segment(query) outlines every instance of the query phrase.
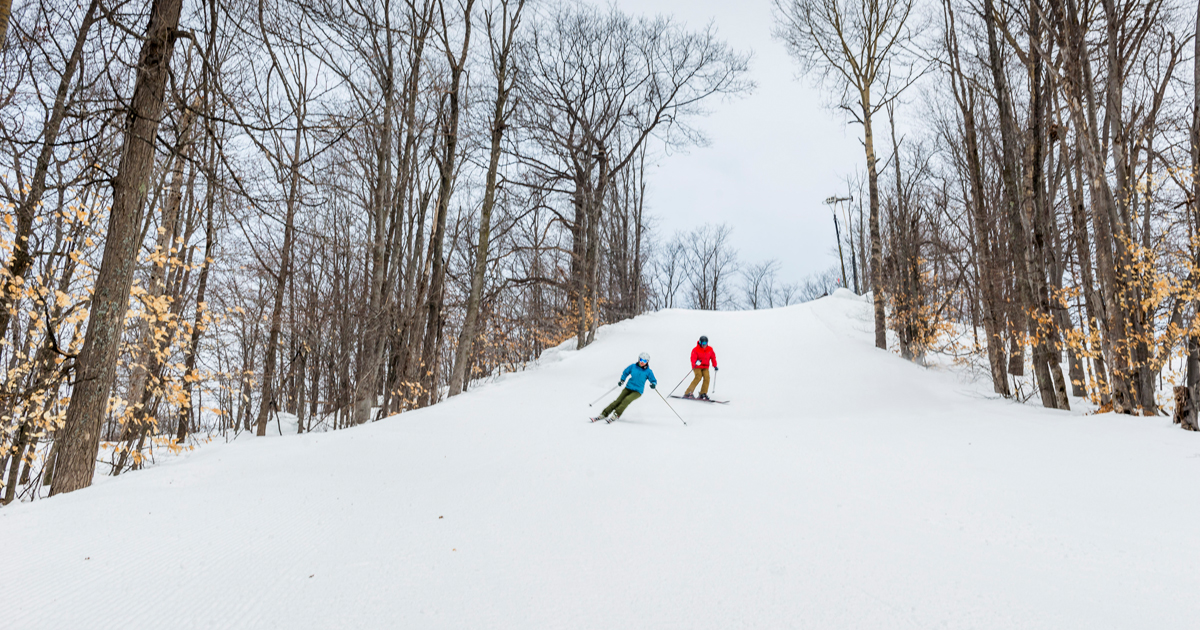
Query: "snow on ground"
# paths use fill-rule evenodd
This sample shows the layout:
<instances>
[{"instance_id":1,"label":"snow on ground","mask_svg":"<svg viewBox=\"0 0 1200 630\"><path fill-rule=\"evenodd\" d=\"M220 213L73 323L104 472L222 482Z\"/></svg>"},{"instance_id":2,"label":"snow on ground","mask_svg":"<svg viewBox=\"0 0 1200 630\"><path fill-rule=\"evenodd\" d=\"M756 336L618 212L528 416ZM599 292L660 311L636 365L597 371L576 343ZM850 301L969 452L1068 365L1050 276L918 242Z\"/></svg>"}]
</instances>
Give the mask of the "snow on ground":
<instances>
[{"instance_id":1,"label":"snow on ground","mask_svg":"<svg viewBox=\"0 0 1200 630\"><path fill-rule=\"evenodd\" d=\"M1173 429L1168 418L1086 416L1000 401L949 371L925 370L871 348L869 304L837 295L810 304L757 312L664 311L602 329L597 343L581 352L556 351L535 369L504 378L443 404L347 431L220 444L84 491L0 510L4 628L1089 628L1195 628L1200 618L1200 543L1194 533L1200 518L1200 436ZM653 392L634 403L620 423L590 424L588 402L616 383L620 371L645 349L665 390L684 376L689 349L699 334L708 334L721 362L715 393L734 402L722 406L673 400L690 425L685 427Z\"/></svg>"}]
</instances>

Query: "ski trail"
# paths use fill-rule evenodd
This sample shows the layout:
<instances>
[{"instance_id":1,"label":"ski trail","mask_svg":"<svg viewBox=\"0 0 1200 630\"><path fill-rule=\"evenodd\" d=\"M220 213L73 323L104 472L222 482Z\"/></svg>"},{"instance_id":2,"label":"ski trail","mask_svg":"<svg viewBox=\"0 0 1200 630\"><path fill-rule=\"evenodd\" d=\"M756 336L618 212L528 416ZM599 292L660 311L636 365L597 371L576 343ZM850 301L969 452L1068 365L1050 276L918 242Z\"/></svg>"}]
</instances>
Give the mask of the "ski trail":
<instances>
[{"instance_id":1,"label":"ski trail","mask_svg":"<svg viewBox=\"0 0 1200 630\"><path fill-rule=\"evenodd\" d=\"M665 311L600 329L596 343L581 351L553 349L532 369L480 385L445 403L346 431L211 445L175 462L106 481L86 490L0 510L0 535L12 542L0 563L6 629L102 628L556 628L833 628L1190 628L1200 615L1200 599L1180 595L1200 588L1200 544L1191 533L1200 508L1191 480L1200 472L1200 441L1162 419L1079 415L984 399L947 373L923 369L873 348L866 301L830 298L794 307L745 313ZM655 396L643 396L606 430L582 421L599 410L587 407L644 350L661 384L687 367L689 352L700 334L709 335L720 365L720 392L737 404L676 406L687 427Z\"/></svg>"}]
</instances>

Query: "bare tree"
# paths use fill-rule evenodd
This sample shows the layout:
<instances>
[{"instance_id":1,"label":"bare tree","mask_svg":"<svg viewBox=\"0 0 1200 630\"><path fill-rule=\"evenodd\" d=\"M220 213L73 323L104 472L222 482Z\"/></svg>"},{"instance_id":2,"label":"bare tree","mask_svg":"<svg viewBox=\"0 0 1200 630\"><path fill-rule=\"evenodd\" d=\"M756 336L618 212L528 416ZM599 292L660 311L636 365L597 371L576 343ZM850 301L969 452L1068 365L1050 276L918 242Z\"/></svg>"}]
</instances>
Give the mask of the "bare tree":
<instances>
[{"instance_id":1,"label":"bare tree","mask_svg":"<svg viewBox=\"0 0 1200 630\"><path fill-rule=\"evenodd\" d=\"M966 73L960 55L957 24L951 0L944 0L944 44L947 52L946 67L954 101L959 110L961 128L952 128L947 131L957 137L961 129L963 170L967 173L967 203L970 207L973 227L971 244L974 252L974 261L977 271L988 357L994 391L1006 397L1010 394L1004 362L1004 346L1000 297L1000 275L993 246L989 217L986 207L983 163L976 121L979 89Z\"/></svg>"},{"instance_id":2,"label":"bare tree","mask_svg":"<svg viewBox=\"0 0 1200 630\"><path fill-rule=\"evenodd\" d=\"M46 121L43 127L41 146L32 175L22 198L15 204L17 224L14 236L14 250L6 265L3 282L0 286L0 339L4 338L9 326L11 306L19 294L27 272L33 261L30 249L36 210L46 192L48 175L65 116L72 99L71 86L83 58L85 43L98 16L98 0L92 0L84 11L75 38L74 45L66 59L51 106L46 116ZM0 47L4 44L12 0L0 0Z\"/></svg>"},{"instance_id":3,"label":"bare tree","mask_svg":"<svg viewBox=\"0 0 1200 630\"><path fill-rule=\"evenodd\" d=\"M454 363L449 385L449 397L460 393L467 378L466 366L475 344L484 281L489 261L492 213L495 205L498 174L505 130L512 115L512 109L509 100L513 87L512 52L525 4L524 0L497 0L499 6L490 7L485 13L490 56L493 74L496 81L496 90L491 121L490 143L484 193L470 286L463 326L456 349Z\"/></svg>"},{"instance_id":4,"label":"bare tree","mask_svg":"<svg viewBox=\"0 0 1200 630\"><path fill-rule=\"evenodd\" d=\"M115 376L117 360L140 238L140 231L154 158L154 145L159 124L182 4L181 0L153 0L137 67L137 77L126 118L124 142L117 174L112 183L113 200L103 260L96 282L85 341L77 362L76 384L67 413L65 425L58 440L56 469L52 495L88 487L92 482L101 428Z\"/></svg>"},{"instance_id":5,"label":"bare tree","mask_svg":"<svg viewBox=\"0 0 1200 630\"><path fill-rule=\"evenodd\" d=\"M777 294L775 281L779 268L779 263L777 259L771 259L766 261L744 267L741 272L743 282L742 289L744 304L753 310L774 307Z\"/></svg>"},{"instance_id":6,"label":"bare tree","mask_svg":"<svg viewBox=\"0 0 1200 630\"><path fill-rule=\"evenodd\" d=\"M600 231L603 210L614 178L640 155L651 136L675 145L703 140L688 120L703 113L702 103L715 96L741 93L753 87L745 78L748 58L729 49L711 29L692 33L668 18L640 19L621 14L615 7L604 11L581 5L565 5L552 10L519 48L519 88L523 105L518 114L526 142L520 158L532 173L528 184L570 201L571 213L554 211L570 236L570 264L567 282L554 281L567 288L572 306L577 346L583 348L593 339L598 322Z\"/></svg>"},{"instance_id":7,"label":"bare tree","mask_svg":"<svg viewBox=\"0 0 1200 630\"><path fill-rule=\"evenodd\" d=\"M437 32L450 74L449 84L445 89L444 105L439 113L439 148L436 158L439 176L434 218L434 229L431 235L430 256L432 263L430 286L427 303L427 319L419 369L424 374L425 404L432 404L438 400L437 374L440 365L437 352L443 332L444 321L443 316L446 265L443 250L446 233L446 224L457 171L459 131L462 112L462 83L471 39L473 0L460 1L459 9L463 22L462 45L456 49L450 42L450 31L443 0L437 0L440 28Z\"/></svg>"},{"instance_id":8,"label":"bare tree","mask_svg":"<svg viewBox=\"0 0 1200 630\"><path fill-rule=\"evenodd\" d=\"M795 283L782 283L776 286L774 295L771 303L775 306L789 306L798 301L799 297L800 286Z\"/></svg>"},{"instance_id":9,"label":"bare tree","mask_svg":"<svg viewBox=\"0 0 1200 630\"><path fill-rule=\"evenodd\" d=\"M677 233L668 241L658 246L651 259L651 276L654 288L655 306L659 308L675 308L677 296L684 280L686 273L686 250L683 234Z\"/></svg>"},{"instance_id":10,"label":"bare tree","mask_svg":"<svg viewBox=\"0 0 1200 630\"><path fill-rule=\"evenodd\" d=\"M684 243L686 254L686 276L690 291L691 307L702 310L717 310L731 303L732 297L729 292L729 286L738 268L737 255L730 242L732 228L725 224L716 225L706 224L687 234Z\"/></svg>"},{"instance_id":11,"label":"bare tree","mask_svg":"<svg viewBox=\"0 0 1200 630\"><path fill-rule=\"evenodd\" d=\"M782 40L806 72L816 72L822 80L840 87L839 106L863 127L870 205L871 284L874 294L876 347L885 349L887 344L885 305L882 280L882 246L879 215L879 190L876 151L874 141L873 116L911 83L911 75L898 78L893 74L893 67L912 38L909 27L915 4L913 0L773 0L777 23L774 34Z\"/></svg>"},{"instance_id":12,"label":"bare tree","mask_svg":"<svg viewBox=\"0 0 1200 630\"><path fill-rule=\"evenodd\" d=\"M805 302L815 300L830 295L841 286L839 282L840 277L837 266L833 266L822 272L818 272L805 277L796 291L798 301Z\"/></svg>"}]
</instances>

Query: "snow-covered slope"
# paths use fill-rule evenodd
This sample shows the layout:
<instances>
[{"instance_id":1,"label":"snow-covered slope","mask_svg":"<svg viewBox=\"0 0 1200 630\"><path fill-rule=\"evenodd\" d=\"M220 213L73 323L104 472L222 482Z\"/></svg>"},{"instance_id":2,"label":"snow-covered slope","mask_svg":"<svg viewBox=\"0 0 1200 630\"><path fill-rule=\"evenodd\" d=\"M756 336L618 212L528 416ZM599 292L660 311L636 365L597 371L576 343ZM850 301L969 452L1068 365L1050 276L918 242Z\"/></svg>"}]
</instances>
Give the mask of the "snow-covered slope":
<instances>
[{"instance_id":1,"label":"snow-covered slope","mask_svg":"<svg viewBox=\"0 0 1200 630\"><path fill-rule=\"evenodd\" d=\"M206 447L185 458L68 495L0 510L0 626L11 628L1193 628L1200 624L1200 491L1200 440L1159 419L1057 413L993 399L950 373L921 369L872 348L868 304L839 296L796 307L759 312L661 312L605 328L596 344L581 352L552 352L538 367L431 408L347 431ZM665 390L684 375L693 340L707 333L721 361L715 391L729 406L672 401L689 423L685 428L653 392L634 403L620 423L590 424L588 402L616 383L620 371L645 349Z\"/></svg>"}]
</instances>

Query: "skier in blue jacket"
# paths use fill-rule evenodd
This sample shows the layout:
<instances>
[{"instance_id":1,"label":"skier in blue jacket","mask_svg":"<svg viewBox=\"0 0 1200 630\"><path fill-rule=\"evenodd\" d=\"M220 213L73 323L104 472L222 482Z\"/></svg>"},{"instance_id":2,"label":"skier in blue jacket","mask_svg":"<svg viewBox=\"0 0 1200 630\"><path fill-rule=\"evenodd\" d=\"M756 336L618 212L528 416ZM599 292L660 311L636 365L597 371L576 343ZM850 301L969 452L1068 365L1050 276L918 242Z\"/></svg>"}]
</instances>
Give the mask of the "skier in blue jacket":
<instances>
[{"instance_id":1,"label":"skier in blue jacket","mask_svg":"<svg viewBox=\"0 0 1200 630\"><path fill-rule=\"evenodd\" d=\"M631 403L643 394L645 382L649 380L651 389L656 389L657 380L649 366L650 355L644 352L639 355L637 362L625 368L618 383L625 386L617 398L604 409L600 417L610 422L620 417Z\"/></svg>"}]
</instances>

